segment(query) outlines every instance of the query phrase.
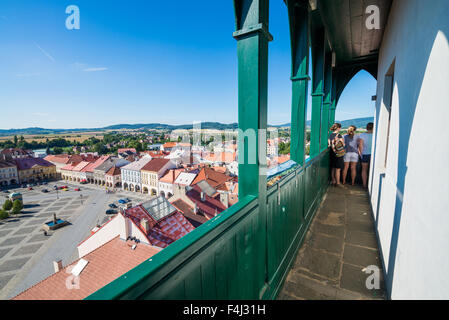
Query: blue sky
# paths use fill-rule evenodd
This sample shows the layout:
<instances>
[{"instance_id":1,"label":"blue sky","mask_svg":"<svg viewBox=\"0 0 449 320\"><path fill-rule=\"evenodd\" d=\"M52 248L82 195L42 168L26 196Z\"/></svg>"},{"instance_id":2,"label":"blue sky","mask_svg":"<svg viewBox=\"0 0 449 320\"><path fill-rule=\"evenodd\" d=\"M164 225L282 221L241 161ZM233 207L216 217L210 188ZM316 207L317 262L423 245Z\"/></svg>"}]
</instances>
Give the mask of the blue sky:
<instances>
[{"instance_id":1,"label":"blue sky","mask_svg":"<svg viewBox=\"0 0 449 320\"><path fill-rule=\"evenodd\" d=\"M194 121L216 121L228 123L237 121L237 69L236 42L231 35L235 28L232 0L165 1L145 0L114 1L100 0L42 1L5 0L0 2L0 105L1 111L0 128L4 129L36 126L48 128L89 128L121 123L153 123L185 124ZM274 37L269 49L269 124L290 123L291 84L290 79L290 49L287 14L283 1L271 0L270 30ZM367 73L360 73L349 85L350 90L343 93L336 116L339 120L373 115L374 106L370 99L375 93L375 82ZM81 30L67 30L65 26L66 15L65 10L68 5L77 5L80 10Z\"/></svg>"}]
</instances>

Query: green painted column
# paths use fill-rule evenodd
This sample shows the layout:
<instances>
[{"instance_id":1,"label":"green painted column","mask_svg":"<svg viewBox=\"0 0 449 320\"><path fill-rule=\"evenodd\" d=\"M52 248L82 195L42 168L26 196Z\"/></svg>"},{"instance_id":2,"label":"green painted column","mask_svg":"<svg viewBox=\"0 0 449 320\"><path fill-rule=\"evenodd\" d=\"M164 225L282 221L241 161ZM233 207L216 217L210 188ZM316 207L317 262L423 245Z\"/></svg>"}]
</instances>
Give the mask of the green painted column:
<instances>
[{"instance_id":1,"label":"green painted column","mask_svg":"<svg viewBox=\"0 0 449 320\"><path fill-rule=\"evenodd\" d=\"M322 110L321 129L321 141L320 146L321 152L328 148L328 139L330 124L329 126L330 120L330 116L332 104L332 52L328 52L325 57L324 83L324 101Z\"/></svg>"},{"instance_id":2,"label":"green painted column","mask_svg":"<svg viewBox=\"0 0 449 320\"><path fill-rule=\"evenodd\" d=\"M252 270L253 277L248 277L246 288L253 288L257 291L258 296L247 295L242 291L241 295L251 299L261 299L268 287L268 274L267 269L268 263L267 244L270 240L267 231L267 177L266 150L268 66L268 43L273 39L268 30L269 0L234 0L234 4L236 20L236 31L233 35L237 41L238 63L238 110L239 132L238 143L239 177L239 199L249 196L256 196L258 204L257 210L254 214L257 222L250 235L255 238L253 258L258 267Z\"/></svg>"},{"instance_id":3,"label":"green painted column","mask_svg":"<svg viewBox=\"0 0 449 320\"><path fill-rule=\"evenodd\" d=\"M268 71L268 43L272 38L268 31L268 0L234 0L236 19L236 31L233 35L237 41L238 61L238 112L239 128L243 134L239 135L238 153L239 157L239 197L250 195L259 196L259 186L263 183L266 190L266 182L261 181L259 170L263 171L266 164L266 140L258 133L262 129L266 135L267 121L267 93Z\"/></svg>"},{"instance_id":4,"label":"green painted column","mask_svg":"<svg viewBox=\"0 0 449 320\"><path fill-rule=\"evenodd\" d=\"M320 144L321 122L321 112L323 101L324 91L324 55L325 33L324 29L320 28L313 31L312 34L312 65L313 69L312 74L312 95L311 130L310 153L310 157L312 158L316 156L320 153Z\"/></svg>"},{"instance_id":5,"label":"green painted column","mask_svg":"<svg viewBox=\"0 0 449 320\"><path fill-rule=\"evenodd\" d=\"M331 104L329 114L329 128L335 123L335 119L336 101L336 94L337 80L335 70L333 70L332 75L331 97Z\"/></svg>"},{"instance_id":6,"label":"green painted column","mask_svg":"<svg viewBox=\"0 0 449 320\"><path fill-rule=\"evenodd\" d=\"M306 1L298 0L286 0L289 18L292 62L292 71L291 75L292 87L291 131L291 142L290 151L291 159L303 166L305 161L305 135L306 123L307 105L308 83L311 80L308 74L309 56L309 18L308 5Z\"/></svg>"}]
</instances>

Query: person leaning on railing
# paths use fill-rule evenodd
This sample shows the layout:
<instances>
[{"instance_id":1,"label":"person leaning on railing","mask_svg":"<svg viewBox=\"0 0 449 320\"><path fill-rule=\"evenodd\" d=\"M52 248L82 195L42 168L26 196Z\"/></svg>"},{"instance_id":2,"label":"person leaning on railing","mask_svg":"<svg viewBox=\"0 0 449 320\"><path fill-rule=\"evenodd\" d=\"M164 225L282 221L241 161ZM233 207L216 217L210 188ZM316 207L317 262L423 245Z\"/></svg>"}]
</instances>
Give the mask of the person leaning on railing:
<instances>
[{"instance_id":1,"label":"person leaning on railing","mask_svg":"<svg viewBox=\"0 0 449 320\"><path fill-rule=\"evenodd\" d=\"M332 182L332 186L341 186L340 179L340 173L344 166L343 158L345 153L345 146L343 138L340 133L341 128L341 124L335 123L329 130L333 132L329 135L328 142L328 146L330 149L330 162Z\"/></svg>"}]
</instances>

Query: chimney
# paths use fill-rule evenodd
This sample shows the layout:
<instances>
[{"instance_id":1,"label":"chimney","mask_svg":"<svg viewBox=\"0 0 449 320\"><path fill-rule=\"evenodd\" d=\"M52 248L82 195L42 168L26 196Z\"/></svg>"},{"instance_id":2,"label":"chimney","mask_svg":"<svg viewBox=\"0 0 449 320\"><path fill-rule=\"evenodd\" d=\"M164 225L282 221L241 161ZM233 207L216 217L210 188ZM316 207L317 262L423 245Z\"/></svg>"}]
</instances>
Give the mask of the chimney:
<instances>
[{"instance_id":1,"label":"chimney","mask_svg":"<svg viewBox=\"0 0 449 320\"><path fill-rule=\"evenodd\" d=\"M63 266L62 264L62 260L56 260L58 261L53 261L53 264L55 273L60 272L58 271L62 270Z\"/></svg>"},{"instance_id":2,"label":"chimney","mask_svg":"<svg viewBox=\"0 0 449 320\"><path fill-rule=\"evenodd\" d=\"M224 193L220 193L220 199L221 203L226 207L224 208L228 208L229 204L229 194L226 192L222 192Z\"/></svg>"},{"instance_id":3,"label":"chimney","mask_svg":"<svg viewBox=\"0 0 449 320\"><path fill-rule=\"evenodd\" d=\"M145 218L144 217L141 221L141 226L145 231L147 234L150 230L150 228L149 221Z\"/></svg>"},{"instance_id":4,"label":"chimney","mask_svg":"<svg viewBox=\"0 0 449 320\"><path fill-rule=\"evenodd\" d=\"M195 201L194 206L193 212L196 214L197 214L198 210L196 202Z\"/></svg>"},{"instance_id":5,"label":"chimney","mask_svg":"<svg viewBox=\"0 0 449 320\"><path fill-rule=\"evenodd\" d=\"M205 200L205 196L203 191L201 191L201 201L204 202Z\"/></svg>"}]
</instances>

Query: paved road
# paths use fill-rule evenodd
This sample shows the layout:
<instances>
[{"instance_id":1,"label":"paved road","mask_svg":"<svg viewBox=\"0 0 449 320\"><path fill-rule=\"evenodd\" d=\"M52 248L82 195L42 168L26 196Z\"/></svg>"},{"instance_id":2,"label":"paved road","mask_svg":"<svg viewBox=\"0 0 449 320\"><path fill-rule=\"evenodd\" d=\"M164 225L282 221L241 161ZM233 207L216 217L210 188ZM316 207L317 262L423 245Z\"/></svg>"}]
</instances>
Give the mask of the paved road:
<instances>
[{"instance_id":1,"label":"paved road","mask_svg":"<svg viewBox=\"0 0 449 320\"><path fill-rule=\"evenodd\" d=\"M62 259L64 267L78 258L76 246L89 235L92 228L98 223L103 224L108 218L104 213L109 203L117 201L120 197L130 197L135 204L149 198L148 195L124 192L113 194L106 194L104 190L94 186L81 186L82 192L71 191L58 193L59 200L52 187L45 186L52 193L42 193L39 186L37 190L27 191L22 191L24 202L30 208L24 209L25 213L17 218L11 218L0 224L0 299L9 299L31 286L44 279L53 273L53 261ZM56 231L46 238L40 230L43 222L50 220L54 212L60 217L69 220L72 224ZM63 183L69 185L70 191L76 186ZM80 193L83 199L81 204Z\"/></svg>"},{"instance_id":2,"label":"paved road","mask_svg":"<svg viewBox=\"0 0 449 320\"><path fill-rule=\"evenodd\" d=\"M90 231L96 224L99 218L103 219L104 215L103 207L109 200L109 194L101 193L90 198L85 208L85 213L81 215L69 226L65 228L64 233L57 233L52 237L50 246L43 256L39 257L39 260L25 277L10 293L8 298L13 297L42 279L51 275L54 271L52 262L62 258L64 266L72 262L75 257L76 260L76 246L86 237Z\"/></svg>"}]
</instances>

